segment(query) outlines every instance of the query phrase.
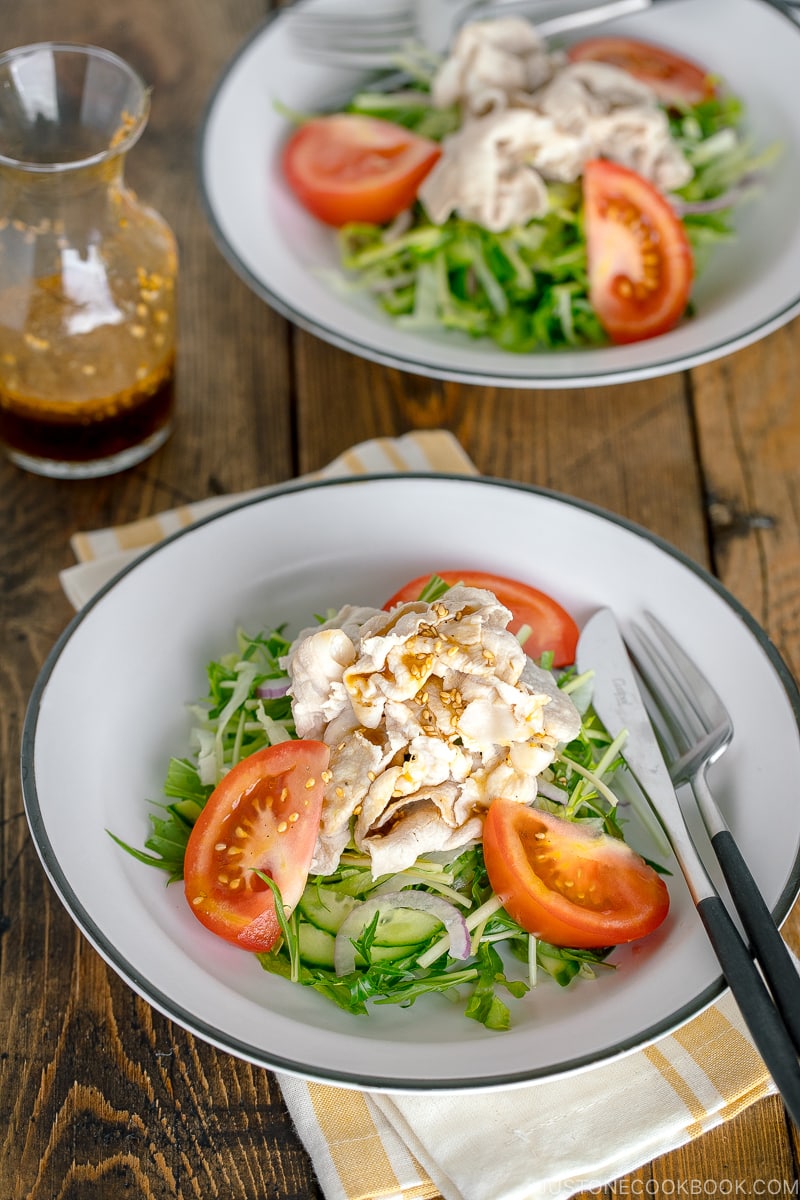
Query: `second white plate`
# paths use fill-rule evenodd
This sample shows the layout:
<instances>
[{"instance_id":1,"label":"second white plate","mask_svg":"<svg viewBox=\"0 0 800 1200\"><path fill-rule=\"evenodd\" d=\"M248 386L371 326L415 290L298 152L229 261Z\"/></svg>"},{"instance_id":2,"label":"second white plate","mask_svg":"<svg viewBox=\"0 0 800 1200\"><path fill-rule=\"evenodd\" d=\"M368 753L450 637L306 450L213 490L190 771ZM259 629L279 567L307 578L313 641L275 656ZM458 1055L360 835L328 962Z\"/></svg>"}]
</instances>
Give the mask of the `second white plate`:
<instances>
[{"instance_id":1,"label":"second white plate","mask_svg":"<svg viewBox=\"0 0 800 1200\"><path fill-rule=\"evenodd\" d=\"M736 242L718 247L695 287L696 315L668 334L628 346L520 355L503 352L487 339L475 340L453 332L423 334L400 329L367 296L341 292L329 281L338 264L334 233L305 213L287 189L279 165L279 152L290 126L275 104L299 111L317 111L357 89L358 73L311 64L299 57L288 31L285 10L257 30L229 64L218 83L205 116L200 145L200 187L207 215L221 251L251 288L285 316L324 339L362 357L426 376L483 384L550 388L609 384L667 374L720 357L763 337L800 313L800 237L795 182L800 175L800 109L792 102L800 72L800 27L762 0L727 0L723 16L716 0L670 0L644 13L613 22L613 32L662 43L717 72L746 104L747 123L756 147L781 143L782 158L770 172L764 191L739 209ZM337 4L337 0L309 0L321 8Z\"/></svg>"}]
</instances>

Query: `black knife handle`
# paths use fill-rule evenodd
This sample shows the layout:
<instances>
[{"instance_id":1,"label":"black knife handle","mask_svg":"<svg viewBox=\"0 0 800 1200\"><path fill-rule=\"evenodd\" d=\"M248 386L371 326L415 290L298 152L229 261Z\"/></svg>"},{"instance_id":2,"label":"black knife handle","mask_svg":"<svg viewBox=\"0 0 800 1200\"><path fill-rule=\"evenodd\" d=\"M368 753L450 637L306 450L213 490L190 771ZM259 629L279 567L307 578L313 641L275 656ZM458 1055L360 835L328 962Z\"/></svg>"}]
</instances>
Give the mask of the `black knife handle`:
<instances>
[{"instance_id":1,"label":"black knife handle","mask_svg":"<svg viewBox=\"0 0 800 1200\"><path fill-rule=\"evenodd\" d=\"M726 980L735 998L755 1044L783 1099L786 1108L796 1126L800 1129L800 1063L784 1023L741 936L719 896L714 895L699 899L697 909L721 966Z\"/></svg>"},{"instance_id":2,"label":"black knife handle","mask_svg":"<svg viewBox=\"0 0 800 1200\"><path fill-rule=\"evenodd\" d=\"M800 975L732 834L727 828L712 835L711 842L752 949L793 1042L796 1052L800 1053Z\"/></svg>"}]
</instances>

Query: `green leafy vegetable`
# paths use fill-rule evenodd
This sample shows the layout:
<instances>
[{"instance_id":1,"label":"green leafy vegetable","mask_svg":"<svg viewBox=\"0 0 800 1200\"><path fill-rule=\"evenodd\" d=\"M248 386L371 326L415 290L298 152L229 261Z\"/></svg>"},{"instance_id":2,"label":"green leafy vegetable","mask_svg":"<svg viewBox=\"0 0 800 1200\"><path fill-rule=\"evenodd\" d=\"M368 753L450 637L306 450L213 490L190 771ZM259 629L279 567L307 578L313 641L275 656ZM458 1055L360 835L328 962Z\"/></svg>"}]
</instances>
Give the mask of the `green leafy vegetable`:
<instances>
[{"instance_id":1,"label":"green leafy vegetable","mask_svg":"<svg viewBox=\"0 0 800 1200\"><path fill-rule=\"evenodd\" d=\"M387 238L382 226L348 224L338 232L342 264L352 275L351 287L370 292L402 328L430 330L441 326L477 337L489 336L505 349L517 352L556 347L596 344L607 340L588 302L588 276L579 187L560 184L550 187L550 209L545 217L502 233L492 233L475 224L453 216L441 226L433 225L417 205L413 228L397 237Z\"/></svg>"},{"instance_id":2,"label":"green leafy vegetable","mask_svg":"<svg viewBox=\"0 0 800 1200\"><path fill-rule=\"evenodd\" d=\"M490 338L504 351L524 353L604 345L608 340L589 302L581 184L549 183L547 215L501 233L492 233L455 215L440 225L430 223L420 203L413 209L410 227L402 230L352 223L339 230L340 257L349 290L368 293L403 328L426 332L442 328L476 338ZM695 259L696 273L701 271L714 247L734 237L734 207L752 190L777 157L777 146L756 155L743 129L744 111L740 98L721 93L683 111L669 111L670 131L695 171L690 182L674 194L678 204L691 206L730 195L730 205L718 211L680 211ZM358 93L347 110L386 118L438 141L459 127L458 109L435 110L429 93L430 73L420 72L417 82L399 93Z\"/></svg>"}]
</instances>

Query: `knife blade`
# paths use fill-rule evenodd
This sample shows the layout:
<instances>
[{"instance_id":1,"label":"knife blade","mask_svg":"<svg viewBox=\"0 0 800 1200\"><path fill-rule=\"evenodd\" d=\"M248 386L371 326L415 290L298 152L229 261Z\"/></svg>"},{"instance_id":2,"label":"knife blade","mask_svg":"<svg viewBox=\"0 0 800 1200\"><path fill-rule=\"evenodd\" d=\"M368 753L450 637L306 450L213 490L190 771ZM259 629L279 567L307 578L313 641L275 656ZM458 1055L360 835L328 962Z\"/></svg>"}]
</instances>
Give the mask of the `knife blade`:
<instances>
[{"instance_id":1,"label":"knife blade","mask_svg":"<svg viewBox=\"0 0 800 1200\"><path fill-rule=\"evenodd\" d=\"M795 1048L785 1025L741 935L716 890L695 847L643 701L616 617L607 607L593 614L581 631L576 654L576 666L580 674L590 672L593 677L593 708L612 738L627 733L620 752L651 805L665 831L726 980L735 997L754 1042L774 1080L795 1123L800 1127L800 1072Z\"/></svg>"},{"instance_id":2,"label":"knife blade","mask_svg":"<svg viewBox=\"0 0 800 1200\"><path fill-rule=\"evenodd\" d=\"M675 853L695 902L716 892L689 835L672 782L635 679L633 669L614 613L605 607L591 617L582 630L577 648L576 665L579 672L593 672L593 707L613 739L623 732L627 735L621 754L651 805Z\"/></svg>"}]
</instances>

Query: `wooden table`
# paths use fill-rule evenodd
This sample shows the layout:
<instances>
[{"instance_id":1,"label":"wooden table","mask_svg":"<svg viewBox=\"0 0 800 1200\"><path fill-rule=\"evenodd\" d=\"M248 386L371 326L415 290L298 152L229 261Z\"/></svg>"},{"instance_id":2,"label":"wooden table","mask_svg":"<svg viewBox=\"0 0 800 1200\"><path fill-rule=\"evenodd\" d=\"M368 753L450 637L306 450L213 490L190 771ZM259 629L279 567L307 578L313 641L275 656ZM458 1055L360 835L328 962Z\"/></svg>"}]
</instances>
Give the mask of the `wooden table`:
<instances>
[{"instance_id":1,"label":"wooden table","mask_svg":"<svg viewBox=\"0 0 800 1200\"><path fill-rule=\"evenodd\" d=\"M51 38L94 42L121 53L155 86L150 125L129 163L128 180L167 217L177 232L182 258L179 420L171 441L144 465L116 477L85 483L44 481L0 461L2 521L2 889L0 939L0 1200L167 1199L302 1200L321 1196L306 1155L293 1133L274 1077L203 1044L157 1014L110 971L79 934L47 882L26 828L17 759L25 704L45 656L71 614L56 573L72 561L68 540L72 531L127 521L188 500L280 481L321 466L356 440L440 426L453 431L482 472L567 492L641 523L714 571L771 634L796 677L800 671L800 321L717 363L663 379L596 390L553 391L505 390L430 381L360 361L291 326L246 289L216 250L201 210L195 175L196 138L206 99L223 65L269 10L268 0L69 0L29 0L3 6L0 49ZM665 1156L607 1190L612 1194L797 1196L800 1144L773 1097L681 1150Z\"/></svg>"}]
</instances>

